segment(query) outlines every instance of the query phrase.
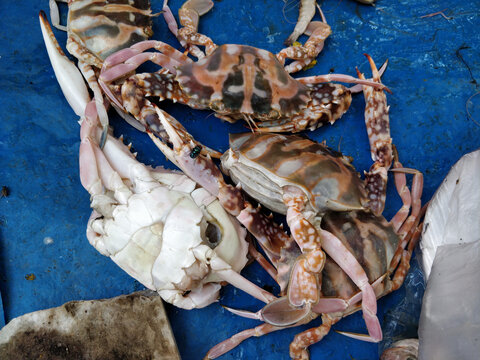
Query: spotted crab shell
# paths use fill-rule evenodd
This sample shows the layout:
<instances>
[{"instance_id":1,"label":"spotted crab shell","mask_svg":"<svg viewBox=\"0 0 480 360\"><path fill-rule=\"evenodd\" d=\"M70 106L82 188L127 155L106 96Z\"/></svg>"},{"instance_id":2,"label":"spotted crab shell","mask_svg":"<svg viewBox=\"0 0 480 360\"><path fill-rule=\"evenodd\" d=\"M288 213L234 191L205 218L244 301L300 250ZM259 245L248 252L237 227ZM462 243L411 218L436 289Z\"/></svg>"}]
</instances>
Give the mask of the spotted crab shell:
<instances>
[{"instance_id":1,"label":"spotted crab shell","mask_svg":"<svg viewBox=\"0 0 480 360\"><path fill-rule=\"evenodd\" d=\"M183 65L177 70L177 80L184 92L200 105L211 108L218 113L230 115L235 118L235 114L242 114L251 115L256 118L265 118L272 119L294 115L307 106L310 99L309 88L292 78L285 70L274 54L262 49L241 45L228 44L220 46L210 55L196 62Z\"/></svg>"},{"instance_id":2,"label":"spotted crab shell","mask_svg":"<svg viewBox=\"0 0 480 360\"><path fill-rule=\"evenodd\" d=\"M309 200L306 210L319 214L329 210L342 211L363 209L363 205L366 201L365 189L361 180L354 168L343 155L321 144L300 136L265 133L230 134L230 149L222 157L222 169L230 175L234 182L239 183L248 194L273 211L285 214L287 210L282 199L284 186L293 185L303 190Z\"/></svg>"}]
</instances>

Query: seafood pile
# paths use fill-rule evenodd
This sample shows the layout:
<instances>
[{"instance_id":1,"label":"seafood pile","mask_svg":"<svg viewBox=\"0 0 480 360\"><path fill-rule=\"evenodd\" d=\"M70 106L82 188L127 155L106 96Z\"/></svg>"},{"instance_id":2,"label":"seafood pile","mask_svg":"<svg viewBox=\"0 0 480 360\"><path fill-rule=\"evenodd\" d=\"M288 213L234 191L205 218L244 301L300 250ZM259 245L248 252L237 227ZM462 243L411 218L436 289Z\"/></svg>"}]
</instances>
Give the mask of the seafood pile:
<instances>
[{"instance_id":1,"label":"seafood pile","mask_svg":"<svg viewBox=\"0 0 480 360\"><path fill-rule=\"evenodd\" d=\"M165 301L185 309L201 308L217 300L221 286L227 282L265 303L264 307L255 313L237 309L227 309L238 315L261 320L263 324L235 335L212 348L206 356L213 359L227 352L248 338L304 324L321 316L322 324L297 334L290 346L290 356L295 359L309 359L308 347L322 339L336 322L357 311L362 310L368 335L341 332L347 336L376 343L383 338L377 314L377 299L399 288L409 268L409 261L421 231L423 177L420 171L403 167L390 135L388 108L385 92L390 90L379 80L387 64L378 69L373 59L366 54L373 76L368 79L357 70L357 75L331 74L294 78L291 74L307 68L321 51L331 31L321 10L322 21L311 21L316 5L303 0L297 27L287 41L288 46L275 54L252 46L235 44L216 45L207 35L199 33L200 18L214 6L211 0L187 0L179 10L180 28L165 0L162 9L164 20L184 48L183 52L160 40L150 40L152 14L148 2L114 4L69 0L67 50L78 59L78 67L66 58L56 40L44 14L40 14L43 35L57 79L69 103L81 119L79 159L81 183L89 194L92 213L87 225L87 240L100 252L149 289L156 290ZM332 124L348 110L354 94L361 92L365 98L365 121L373 164L362 180L349 158L325 145L291 133L314 130L328 123ZM179 121L162 109L164 99L196 109L212 110L217 118L229 122L244 120L250 132L230 135L230 149L223 154L195 140ZM134 127L147 133L158 148L181 171L150 167L141 163L122 140L114 137L107 118L110 105ZM280 286L280 294L273 295L239 274L250 258L256 260ZM404 205L389 222L383 216L389 171ZM285 217L286 230L265 213L264 207ZM147 61L159 68L152 72L138 72ZM292 44L303 33L309 37L304 45ZM411 189L407 187L406 174L413 174ZM52 20L59 25L52 0ZM355 85L349 87L333 81Z\"/></svg>"}]
</instances>

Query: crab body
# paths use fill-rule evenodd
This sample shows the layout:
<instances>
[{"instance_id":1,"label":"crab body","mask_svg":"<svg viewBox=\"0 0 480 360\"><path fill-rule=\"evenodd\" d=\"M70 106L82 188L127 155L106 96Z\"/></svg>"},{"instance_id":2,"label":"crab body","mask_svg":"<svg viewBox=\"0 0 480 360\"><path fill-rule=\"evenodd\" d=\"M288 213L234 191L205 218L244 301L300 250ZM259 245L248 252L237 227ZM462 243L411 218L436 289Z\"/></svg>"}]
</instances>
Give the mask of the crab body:
<instances>
[{"instance_id":1,"label":"crab body","mask_svg":"<svg viewBox=\"0 0 480 360\"><path fill-rule=\"evenodd\" d=\"M227 44L217 47L212 53L196 62L164 43L151 41L140 43L116 53L105 60L100 77L100 82L112 101L132 114L138 121L147 126L156 123L159 127L160 120L152 121L153 107L146 97L156 98L161 101L167 99L184 104L197 109L212 109L218 118L232 122L242 118L258 131L291 132L298 132L306 129L313 130L327 123L332 123L342 116L351 104L351 91L342 85L330 83L330 81L339 81L359 83L369 86L384 88L384 84L363 79L359 79L346 75L332 74L293 79L273 53L246 45ZM151 61L163 67L159 72L130 75L131 72L147 61ZM150 48L154 48L159 52L146 52Z\"/></svg>"},{"instance_id":2,"label":"crab body","mask_svg":"<svg viewBox=\"0 0 480 360\"><path fill-rule=\"evenodd\" d=\"M222 168L236 183L240 183L245 191L275 212L286 214L287 208L283 200L284 186L294 186L300 189L305 195L307 199L305 210L316 216L321 216L326 210L350 210L361 209L366 199L363 184L358 174L346 157L324 145L299 136L286 136L279 134L257 134L246 133L230 135L230 149L222 156Z\"/></svg>"},{"instance_id":3,"label":"crab body","mask_svg":"<svg viewBox=\"0 0 480 360\"><path fill-rule=\"evenodd\" d=\"M175 75L166 72L148 73L134 75L127 79L121 87L121 102L126 109L134 115L139 114L145 102L145 96L154 96L161 100L170 99L196 109L212 109L218 118L231 122L242 119L259 130L292 131L297 132L308 128L312 130L326 123L332 123L343 115L351 104L351 92L342 85L329 83L323 84L304 84L291 77L273 54L267 51L249 46L228 44L220 46L210 55L195 62L187 60L177 66Z\"/></svg>"}]
</instances>

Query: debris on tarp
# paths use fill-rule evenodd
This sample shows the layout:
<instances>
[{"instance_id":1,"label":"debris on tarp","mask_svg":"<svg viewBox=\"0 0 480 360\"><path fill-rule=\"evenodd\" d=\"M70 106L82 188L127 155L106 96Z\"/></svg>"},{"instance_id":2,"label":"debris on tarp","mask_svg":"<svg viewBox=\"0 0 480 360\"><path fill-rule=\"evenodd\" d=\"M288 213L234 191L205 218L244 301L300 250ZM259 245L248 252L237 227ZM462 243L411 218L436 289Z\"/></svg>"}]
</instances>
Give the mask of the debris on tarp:
<instances>
[{"instance_id":1,"label":"debris on tarp","mask_svg":"<svg viewBox=\"0 0 480 360\"><path fill-rule=\"evenodd\" d=\"M145 291L117 297L110 299L83 301L71 301L59 307L30 313L13 319L0 332L0 359L102 359L147 359L180 360L179 354L161 298L153 292Z\"/></svg>"}]
</instances>

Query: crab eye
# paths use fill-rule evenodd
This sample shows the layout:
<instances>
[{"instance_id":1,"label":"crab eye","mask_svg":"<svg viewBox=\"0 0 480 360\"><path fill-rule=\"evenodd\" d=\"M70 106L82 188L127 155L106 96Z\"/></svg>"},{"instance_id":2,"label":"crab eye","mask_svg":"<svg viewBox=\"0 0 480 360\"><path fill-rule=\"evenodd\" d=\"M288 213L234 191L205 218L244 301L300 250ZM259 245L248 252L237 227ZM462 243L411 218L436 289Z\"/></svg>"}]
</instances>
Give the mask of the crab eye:
<instances>
[{"instance_id":1,"label":"crab eye","mask_svg":"<svg viewBox=\"0 0 480 360\"><path fill-rule=\"evenodd\" d=\"M212 110L217 111L222 111L224 109L224 105L222 101L220 100L215 100L211 102L210 107Z\"/></svg>"},{"instance_id":2,"label":"crab eye","mask_svg":"<svg viewBox=\"0 0 480 360\"><path fill-rule=\"evenodd\" d=\"M279 118L280 115L278 111L276 110L271 110L269 113L269 118L271 119L275 119Z\"/></svg>"},{"instance_id":3,"label":"crab eye","mask_svg":"<svg viewBox=\"0 0 480 360\"><path fill-rule=\"evenodd\" d=\"M216 225L212 223L209 222L205 231L205 235L206 241L209 247L213 249L217 247L221 241L222 239L222 234L220 228Z\"/></svg>"}]
</instances>

